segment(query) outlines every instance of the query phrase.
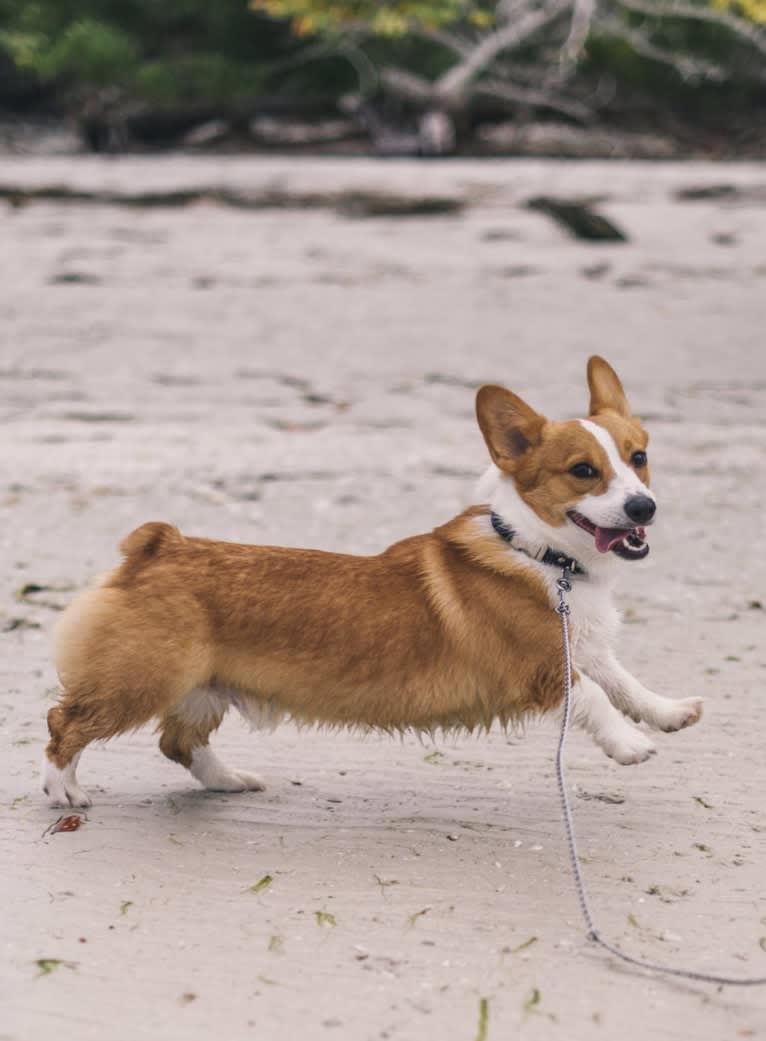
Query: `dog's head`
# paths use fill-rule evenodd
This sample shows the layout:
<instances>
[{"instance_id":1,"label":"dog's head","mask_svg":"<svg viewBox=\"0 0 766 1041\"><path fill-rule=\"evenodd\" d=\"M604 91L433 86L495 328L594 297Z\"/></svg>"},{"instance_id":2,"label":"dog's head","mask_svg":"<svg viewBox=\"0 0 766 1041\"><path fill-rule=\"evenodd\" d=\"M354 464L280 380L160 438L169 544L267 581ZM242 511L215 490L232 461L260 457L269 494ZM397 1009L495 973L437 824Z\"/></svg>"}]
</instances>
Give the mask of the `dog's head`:
<instances>
[{"instance_id":1,"label":"dog's head","mask_svg":"<svg viewBox=\"0 0 766 1041\"><path fill-rule=\"evenodd\" d=\"M642 559L649 551L644 528L654 521L656 502L649 488L649 473L646 450L648 437L639 420L633 415L620 380L606 360L593 355L586 366L591 403L588 418L563 422L548 421L513 393L495 384L481 387L476 404L479 425L500 478L500 500L504 486L532 512L542 526L556 528L557 544L579 557L611 553L628 560ZM513 506L509 507L508 523L514 526Z\"/></svg>"}]
</instances>

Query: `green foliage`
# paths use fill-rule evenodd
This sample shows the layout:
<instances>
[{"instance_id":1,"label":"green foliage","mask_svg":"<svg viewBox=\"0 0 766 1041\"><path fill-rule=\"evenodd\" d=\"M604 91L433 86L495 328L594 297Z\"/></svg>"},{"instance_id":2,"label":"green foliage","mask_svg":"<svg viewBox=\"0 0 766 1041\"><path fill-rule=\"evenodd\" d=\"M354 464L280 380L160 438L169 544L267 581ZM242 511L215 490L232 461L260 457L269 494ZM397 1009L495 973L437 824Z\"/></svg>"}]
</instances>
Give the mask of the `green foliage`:
<instances>
[{"instance_id":1,"label":"green foliage","mask_svg":"<svg viewBox=\"0 0 766 1041\"><path fill-rule=\"evenodd\" d=\"M78 75L83 81L96 85L119 84L129 79L135 68L139 51L139 44L129 33L92 18L84 18L69 24L61 35L52 40L38 39L38 48L32 57L32 64L45 80L66 76Z\"/></svg>"},{"instance_id":2,"label":"green foliage","mask_svg":"<svg viewBox=\"0 0 766 1041\"><path fill-rule=\"evenodd\" d=\"M461 22L479 29L491 29L496 23L496 3L488 0L385 0L249 0L251 9L265 13L276 19L290 19L296 35L332 33L363 26L371 34L385 36L403 36L415 24L428 29L444 28ZM755 23L766 24L766 0L701 0L700 5L730 11Z\"/></svg>"},{"instance_id":3,"label":"green foliage","mask_svg":"<svg viewBox=\"0 0 766 1041\"><path fill-rule=\"evenodd\" d=\"M155 101L169 103L177 101L206 101L218 99L232 99L256 92L261 88L266 70L216 54L198 53L174 58L164 58L143 62L135 69L132 83L138 95Z\"/></svg>"},{"instance_id":4,"label":"green foliage","mask_svg":"<svg viewBox=\"0 0 766 1041\"><path fill-rule=\"evenodd\" d=\"M753 84L761 78L761 59L731 28L713 20L672 15L673 5L657 1L658 16L651 15L649 11L609 10L610 4L597 5L590 34L578 57L579 73L596 79L605 72L634 90L670 100L679 87L692 90L705 84L705 69L725 69L723 78L733 99L741 84ZM412 71L425 80L435 80L457 61L455 52L426 31L457 29L463 38L479 41L497 29L497 3L486 0L280 0L249 0L251 9L268 13L271 17L288 21L297 36L324 36L329 42L350 34L364 42L365 55L379 68L388 64ZM766 25L766 0L698 0L696 6L736 14L740 19ZM515 53L522 63L550 63L566 26L566 17L553 27L554 37L543 34ZM628 33L621 37L598 12L612 14L612 26L621 18ZM646 48L632 46L631 32L646 42Z\"/></svg>"},{"instance_id":5,"label":"green foliage","mask_svg":"<svg viewBox=\"0 0 766 1041\"><path fill-rule=\"evenodd\" d=\"M392 37L403 36L414 22L426 28L437 29L462 21L483 28L494 25L494 3L469 2L465 0L437 0L433 3L422 0L323 0L250 0L251 9L268 13L272 18L291 19L294 30L298 36L336 31L353 26L363 25L371 34Z\"/></svg>"},{"instance_id":6,"label":"green foliage","mask_svg":"<svg viewBox=\"0 0 766 1041\"><path fill-rule=\"evenodd\" d=\"M766 0L715 0L714 6L723 9L727 9L743 16L753 22L760 24L766 24Z\"/></svg>"},{"instance_id":7,"label":"green foliage","mask_svg":"<svg viewBox=\"0 0 766 1041\"><path fill-rule=\"evenodd\" d=\"M311 100L357 90L365 70L396 66L433 82L458 61L455 52L430 34L455 28L464 39L478 41L497 27L495 0L0 0L0 50L10 57L20 77L75 108L104 88L117 87L116 96L170 105L180 102L209 103L254 98L263 92L287 94ZM649 96L685 109L693 92L703 106L747 103L747 92L762 74L762 58L721 24L682 18L656 18L639 12L625 14L628 27L646 36L667 54L694 56L725 68L728 79L723 85L679 78L677 68L637 52L626 39L602 30L598 19L579 60L576 84L595 84L607 73L627 94ZM554 37L542 34L514 56L522 64L551 64L566 32L566 17L553 26ZM740 16L757 27L766 26L766 0L698 0L698 4ZM402 102L386 96L396 115ZM374 75L367 77L369 92L376 90Z\"/></svg>"},{"instance_id":8,"label":"green foliage","mask_svg":"<svg viewBox=\"0 0 766 1041\"><path fill-rule=\"evenodd\" d=\"M271 63L296 49L288 28L250 10L245 0L107 0L0 0L0 45L21 72L34 75L43 84L54 84L65 89L75 99L95 88L119 86L126 95L161 102L231 99L260 90Z\"/></svg>"}]
</instances>

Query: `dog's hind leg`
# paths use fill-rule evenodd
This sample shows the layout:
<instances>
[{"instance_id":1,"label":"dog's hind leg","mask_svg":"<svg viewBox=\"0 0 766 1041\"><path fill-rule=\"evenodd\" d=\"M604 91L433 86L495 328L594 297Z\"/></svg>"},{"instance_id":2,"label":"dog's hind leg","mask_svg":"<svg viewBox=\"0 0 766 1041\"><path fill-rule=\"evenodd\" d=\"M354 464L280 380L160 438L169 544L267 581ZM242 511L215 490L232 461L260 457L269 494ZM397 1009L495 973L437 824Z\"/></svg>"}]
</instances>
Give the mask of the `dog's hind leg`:
<instances>
[{"instance_id":1,"label":"dog's hind leg","mask_svg":"<svg viewBox=\"0 0 766 1041\"><path fill-rule=\"evenodd\" d=\"M160 749L168 758L186 767L195 778L208 790L228 792L241 792L249 790L262 790L264 786L262 779L256 775L228 767L209 746L209 737L219 726L230 704L230 700L226 694L211 690L199 689L191 692L162 717L160 724Z\"/></svg>"},{"instance_id":2,"label":"dog's hind leg","mask_svg":"<svg viewBox=\"0 0 766 1041\"><path fill-rule=\"evenodd\" d=\"M82 752L78 752L63 769L58 768L46 755L43 759L41 775L41 785L52 807L65 807L70 806L80 808L89 807L92 802L89 795L77 784L76 769Z\"/></svg>"},{"instance_id":3,"label":"dog's hind leg","mask_svg":"<svg viewBox=\"0 0 766 1041\"><path fill-rule=\"evenodd\" d=\"M93 694L92 689L79 690L75 688L66 691L60 703L51 708L47 717L50 739L44 757L42 771L42 787L52 807L66 806L85 807L91 804L90 798L77 782L76 771L82 751L92 741L109 739L117 734L144 724L155 714L152 704L136 704L126 690L124 698L106 700ZM122 711L115 710L118 703L122 706Z\"/></svg>"},{"instance_id":4,"label":"dog's hind leg","mask_svg":"<svg viewBox=\"0 0 766 1041\"><path fill-rule=\"evenodd\" d=\"M42 783L53 805L87 805L89 800L77 784L75 770L80 753L92 741L105 740L140 727L154 719L162 719L210 676L209 630L207 616L197 600L171 575L158 583L159 591L147 594L132 587L141 580L135 553L106 582L81 594L64 613L57 625L55 659L64 690L61 701L48 712L49 737ZM125 553L133 553L137 532L126 541ZM156 534L156 527L150 527L149 535Z\"/></svg>"},{"instance_id":5,"label":"dog's hind leg","mask_svg":"<svg viewBox=\"0 0 766 1041\"><path fill-rule=\"evenodd\" d=\"M77 782L76 771L83 749L94 739L111 736L111 727L99 727L98 712L89 712L76 695L65 693L62 701L48 712L47 719L50 738L43 760L41 782L42 789L48 797L49 804L54 807L88 807L92 800Z\"/></svg>"}]
</instances>

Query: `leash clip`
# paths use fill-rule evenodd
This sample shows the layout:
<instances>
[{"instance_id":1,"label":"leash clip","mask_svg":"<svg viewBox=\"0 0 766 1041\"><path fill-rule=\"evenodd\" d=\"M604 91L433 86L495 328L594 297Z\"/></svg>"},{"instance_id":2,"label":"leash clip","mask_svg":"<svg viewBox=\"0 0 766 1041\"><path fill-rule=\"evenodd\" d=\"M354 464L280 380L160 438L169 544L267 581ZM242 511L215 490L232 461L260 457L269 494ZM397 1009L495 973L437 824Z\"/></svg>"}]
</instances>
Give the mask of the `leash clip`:
<instances>
[{"instance_id":1,"label":"leash clip","mask_svg":"<svg viewBox=\"0 0 766 1041\"><path fill-rule=\"evenodd\" d=\"M565 594L571 591L572 587L571 583L568 578L569 570L565 565L560 576L556 581L556 585L558 592L559 602L555 609L561 618L570 614L570 608L567 602Z\"/></svg>"}]
</instances>

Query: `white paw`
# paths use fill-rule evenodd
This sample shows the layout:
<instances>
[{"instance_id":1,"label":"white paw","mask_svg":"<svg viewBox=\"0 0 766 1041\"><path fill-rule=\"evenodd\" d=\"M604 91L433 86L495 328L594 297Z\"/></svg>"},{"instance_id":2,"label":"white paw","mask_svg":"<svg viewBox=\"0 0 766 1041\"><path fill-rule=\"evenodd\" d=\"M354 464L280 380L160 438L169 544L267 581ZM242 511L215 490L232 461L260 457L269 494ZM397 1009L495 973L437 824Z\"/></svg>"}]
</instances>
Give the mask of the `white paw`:
<instances>
[{"instance_id":1,"label":"white paw","mask_svg":"<svg viewBox=\"0 0 766 1041\"><path fill-rule=\"evenodd\" d=\"M249 790L257 791L264 790L264 781L257 775L239 770L227 770L209 778L204 783L204 787L208 790L222 792L237 793Z\"/></svg>"},{"instance_id":2,"label":"white paw","mask_svg":"<svg viewBox=\"0 0 766 1041\"><path fill-rule=\"evenodd\" d=\"M76 779L76 762L69 763L62 771L45 757L43 763L41 783L43 790L47 796L49 805L54 808L69 807L85 808L91 806L92 801L87 792L78 785Z\"/></svg>"},{"instance_id":3,"label":"white paw","mask_svg":"<svg viewBox=\"0 0 766 1041\"><path fill-rule=\"evenodd\" d=\"M246 790L257 791L261 791L265 789L265 783L261 776L253 773L238 770L234 771L244 784Z\"/></svg>"},{"instance_id":4,"label":"white paw","mask_svg":"<svg viewBox=\"0 0 766 1041\"><path fill-rule=\"evenodd\" d=\"M192 761L189 769L193 776L207 789L213 791L237 793L249 790L262 790L264 786L262 779L257 775L229 768L217 757L210 747L206 745L194 749L192 753Z\"/></svg>"},{"instance_id":5,"label":"white paw","mask_svg":"<svg viewBox=\"0 0 766 1041\"><path fill-rule=\"evenodd\" d=\"M634 765L645 761L655 754L656 750L650 739L639 730L620 731L620 734L601 739L599 743L606 755L622 765Z\"/></svg>"},{"instance_id":6,"label":"white paw","mask_svg":"<svg viewBox=\"0 0 766 1041\"><path fill-rule=\"evenodd\" d=\"M699 697L691 697L676 701L668 699L663 699L663 706L656 714L654 719L648 721L661 730L667 732L674 732L692 725L699 721L703 713L703 699Z\"/></svg>"}]
</instances>

